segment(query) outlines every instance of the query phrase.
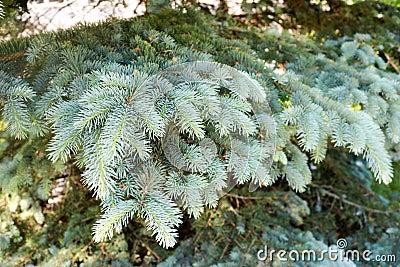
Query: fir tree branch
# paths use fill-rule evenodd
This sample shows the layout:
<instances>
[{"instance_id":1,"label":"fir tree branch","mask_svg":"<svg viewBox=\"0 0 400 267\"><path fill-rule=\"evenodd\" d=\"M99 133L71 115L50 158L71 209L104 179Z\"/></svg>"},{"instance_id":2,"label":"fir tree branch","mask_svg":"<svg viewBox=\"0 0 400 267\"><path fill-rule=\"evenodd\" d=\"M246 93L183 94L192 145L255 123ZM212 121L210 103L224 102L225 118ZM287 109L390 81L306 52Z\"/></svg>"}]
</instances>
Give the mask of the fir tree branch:
<instances>
[{"instance_id":1,"label":"fir tree branch","mask_svg":"<svg viewBox=\"0 0 400 267\"><path fill-rule=\"evenodd\" d=\"M312 186L321 190L323 194L325 194L333 198L341 201L346 204L357 208L361 210L363 210L374 213L381 214L389 215L389 214L397 212L400 212L400 210L386 210L386 211L370 208L353 202L343 198L332 192L325 189L320 188L320 186L316 184L309 184Z\"/></svg>"}]
</instances>

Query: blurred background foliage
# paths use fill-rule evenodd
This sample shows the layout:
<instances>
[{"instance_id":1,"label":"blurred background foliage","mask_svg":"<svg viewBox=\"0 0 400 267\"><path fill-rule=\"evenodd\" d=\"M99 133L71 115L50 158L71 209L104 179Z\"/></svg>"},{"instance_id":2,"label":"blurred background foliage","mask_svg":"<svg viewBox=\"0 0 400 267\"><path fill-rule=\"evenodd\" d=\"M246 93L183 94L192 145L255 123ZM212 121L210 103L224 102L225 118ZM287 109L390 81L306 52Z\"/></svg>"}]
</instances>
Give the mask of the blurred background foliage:
<instances>
[{"instance_id":1,"label":"blurred background foliage","mask_svg":"<svg viewBox=\"0 0 400 267\"><path fill-rule=\"evenodd\" d=\"M198 221L185 217L180 232L180 242L173 250L165 250L158 246L151 234L138 224L132 223L110 241L94 245L91 235L91 228L99 213L98 204L81 184L79 171L72 166L53 166L45 157L45 140L10 142L5 132L5 126L0 124L0 222L0 266L150 266L158 264L165 266L254 266L307 266L303 263L257 262L256 254L266 243L274 249L301 249L313 244L314 248L322 249L331 244L335 244L338 238L346 238L351 249L369 249L377 253L397 254L397 263L381 263L381 266L400 266L400 162L394 163L394 181L387 186L376 182L362 159L349 154L342 150L331 147L323 164L314 168L312 184L305 193L295 194L285 182L278 182L272 186L249 193L246 187L237 187L221 200L217 210L207 210ZM358 33L368 33L374 38L368 42L373 46L384 45L383 56L389 63L388 71L399 72L400 62L400 2L396 0L366 1L311 0L307 1L290 0L284 1L261 0L256 3L242 3L243 14L232 16L227 13L227 2L220 1L214 17L207 14L213 7L194 1L183 1L189 11L185 14L175 11L166 11L139 21L170 33L183 42L195 42L196 35L206 34L210 27L222 37L246 41L250 47L270 59L283 64L290 62L307 51L320 49L320 42ZM11 33L15 38L24 26L17 15L27 11L27 1L9 1L3 1L4 18L1 22L1 34ZM2 184L2 176L6 171L29 177L23 184ZM262 39L256 32L259 28L276 29L281 27L284 31L282 37ZM44 177L49 177L47 184L40 183ZM192 8L201 9L203 13L195 12ZM24 152L17 157L16 150ZM269 51L262 51L265 46L269 47ZM160 1L161 6L166 2Z\"/></svg>"}]
</instances>

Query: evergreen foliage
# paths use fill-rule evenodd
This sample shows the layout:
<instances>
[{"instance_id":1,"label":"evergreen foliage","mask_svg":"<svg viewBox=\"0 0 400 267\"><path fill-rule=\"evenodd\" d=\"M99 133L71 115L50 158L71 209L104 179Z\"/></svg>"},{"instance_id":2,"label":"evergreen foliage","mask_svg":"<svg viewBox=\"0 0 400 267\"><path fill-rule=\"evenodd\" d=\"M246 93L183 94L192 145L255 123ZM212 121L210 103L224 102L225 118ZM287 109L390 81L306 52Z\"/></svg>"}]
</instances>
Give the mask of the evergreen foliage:
<instances>
[{"instance_id":1,"label":"evergreen foliage","mask_svg":"<svg viewBox=\"0 0 400 267\"><path fill-rule=\"evenodd\" d=\"M295 191L304 192L312 182L311 166L322 163L330 151L339 147L363 158L377 182L387 184L393 179L391 154L399 149L399 75L385 70L387 64L379 55L379 48L369 45L369 34L326 41L321 47L309 40L295 39L286 33L246 31L233 33L230 28L209 26L208 18L188 8L185 15L177 11L166 10L161 14L125 21L114 20L94 26L85 26L0 44L2 118L8 130L0 143L2 160L0 177L2 193L14 199L14 191L29 191L22 185L27 184L39 187L28 204L21 204L21 200L8 201L7 205L32 213L37 223L44 223L37 202L49 198L52 181L73 164L80 169L83 183L100 202L102 214L93 227L94 242L102 242L125 230L133 219L143 222L147 230L163 248L176 246L179 226L184 222L184 212L201 221L205 214L213 213L208 208L216 208L220 197L228 192L234 184L251 183L251 189L272 184L283 179ZM277 219L260 210L260 220L279 225L289 216L293 224L301 224L309 211L308 205L293 193L282 195L270 191L266 196ZM82 229L75 225L85 217L93 219L98 210L95 205L87 211L88 217L78 214L69 221L62 246L52 245L48 255L35 255L36 259L50 265L58 258L65 259L65 265L80 261L97 263L98 250L90 259L70 259L65 244L76 241ZM264 239L273 240L276 248L284 247L281 240L295 240L292 247L307 249L312 242L319 248L326 248L329 243L317 242L314 234L295 231L286 223L287 228L266 225L252 230ZM206 265L226 260L226 266L235 265L248 257L260 243L254 243L247 247L231 248L230 259L225 258L222 249L219 259L211 257ZM2 229L1 249L6 250L21 241L15 228ZM116 246L123 262L127 257L127 250L121 233ZM177 256L186 248L184 241L168 261L173 265L186 260ZM245 239L245 222L234 227L241 237ZM222 222L220 229L226 237L233 228ZM210 249L212 241L204 243L204 250ZM234 39L234 34L239 34L246 42ZM265 208L263 202L257 204L259 209ZM286 207L287 213L279 214Z\"/></svg>"},{"instance_id":2,"label":"evergreen foliage","mask_svg":"<svg viewBox=\"0 0 400 267\"><path fill-rule=\"evenodd\" d=\"M4 17L4 13L3 6L4 8L2 1L0 1L0 19Z\"/></svg>"}]
</instances>

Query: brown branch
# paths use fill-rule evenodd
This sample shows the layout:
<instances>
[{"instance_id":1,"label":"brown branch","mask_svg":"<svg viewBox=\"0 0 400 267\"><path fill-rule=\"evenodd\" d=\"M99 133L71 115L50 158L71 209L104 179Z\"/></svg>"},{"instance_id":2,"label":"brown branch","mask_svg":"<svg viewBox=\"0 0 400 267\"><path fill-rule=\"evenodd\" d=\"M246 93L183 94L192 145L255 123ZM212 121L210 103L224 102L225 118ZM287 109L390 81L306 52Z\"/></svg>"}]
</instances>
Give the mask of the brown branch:
<instances>
[{"instance_id":1,"label":"brown branch","mask_svg":"<svg viewBox=\"0 0 400 267\"><path fill-rule=\"evenodd\" d=\"M146 244L147 243L142 242L143 246L146 247L147 250L157 258L158 263L160 263L162 261L161 257Z\"/></svg>"},{"instance_id":2,"label":"brown branch","mask_svg":"<svg viewBox=\"0 0 400 267\"><path fill-rule=\"evenodd\" d=\"M247 200L258 200L268 198L266 197L253 197L249 196L249 197L242 196L235 194L228 193L227 195L226 193L226 196L233 197L238 199Z\"/></svg>"},{"instance_id":3,"label":"brown branch","mask_svg":"<svg viewBox=\"0 0 400 267\"><path fill-rule=\"evenodd\" d=\"M225 246L222 252L222 253L219 258L219 262L221 262L224 256L227 251L228 248L232 241L232 240L228 238L228 241Z\"/></svg>"},{"instance_id":4,"label":"brown branch","mask_svg":"<svg viewBox=\"0 0 400 267\"><path fill-rule=\"evenodd\" d=\"M398 212L399 211L394 211L388 210L386 211L369 208L359 204L353 202L345 199L341 197L336 194L325 189L321 189L325 194L333 198L341 201L346 204L363 210L374 213L389 215L389 214L394 212ZM311 184L311 186L316 187L320 187L317 185Z\"/></svg>"},{"instance_id":5,"label":"brown branch","mask_svg":"<svg viewBox=\"0 0 400 267\"><path fill-rule=\"evenodd\" d=\"M242 267L243 267L245 259L246 259L246 253L247 255L255 242L255 238L253 238L245 253L245 256L244 254L241 262L239 266ZM251 232L249 231L248 235L246 236L246 240L247 239Z\"/></svg>"},{"instance_id":6,"label":"brown branch","mask_svg":"<svg viewBox=\"0 0 400 267\"><path fill-rule=\"evenodd\" d=\"M102 254L108 257L109 259L114 260L115 258L105 250L105 244L104 241L101 245L100 249L101 249Z\"/></svg>"},{"instance_id":7,"label":"brown branch","mask_svg":"<svg viewBox=\"0 0 400 267\"><path fill-rule=\"evenodd\" d=\"M290 94L293 94L293 92L287 88L280 84L276 82L273 82L275 86L279 88L279 89L284 91Z\"/></svg>"},{"instance_id":8,"label":"brown branch","mask_svg":"<svg viewBox=\"0 0 400 267\"><path fill-rule=\"evenodd\" d=\"M400 73L400 71L398 67L397 67L393 61L389 56L388 54L384 52L384 54L386 58L387 59L389 64L390 64L397 73Z\"/></svg>"},{"instance_id":9,"label":"brown branch","mask_svg":"<svg viewBox=\"0 0 400 267\"><path fill-rule=\"evenodd\" d=\"M212 217L211 215L205 224L202 229L196 237L194 242L193 243L193 244L197 244L197 243L202 235L203 235L205 228L207 228L208 227Z\"/></svg>"}]
</instances>

